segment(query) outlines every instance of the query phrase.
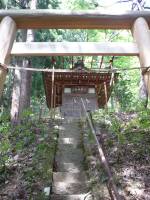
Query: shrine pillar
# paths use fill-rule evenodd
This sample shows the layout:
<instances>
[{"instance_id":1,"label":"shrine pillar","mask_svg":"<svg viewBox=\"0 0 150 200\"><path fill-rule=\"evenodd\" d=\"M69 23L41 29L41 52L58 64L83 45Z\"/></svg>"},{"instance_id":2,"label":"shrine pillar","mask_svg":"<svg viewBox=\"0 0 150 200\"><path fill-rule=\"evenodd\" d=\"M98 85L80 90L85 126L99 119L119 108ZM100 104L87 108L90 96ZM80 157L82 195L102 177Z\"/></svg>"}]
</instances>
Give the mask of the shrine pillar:
<instances>
[{"instance_id":1,"label":"shrine pillar","mask_svg":"<svg viewBox=\"0 0 150 200\"><path fill-rule=\"evenodd\" d=\"M140 17L135 20L133 25L132 30L133 37L135 41L137 44L139 51L139 58L141 67L141 71L142 73L148 96L150 97L150 34L149 27L147 21L142 17Z\"/></svg>"},{"instance_id":2,"label":"shrine pillar","mask_svg":"<svg viewBox=\"0 0 150 200\"><path fill-rule=\"evenodd\" d=\"M10 55L13 43L15 38L16 32L16 23L9 17L4 17L0 24L0 97L2 96L3 88L5 81L7 73L7 67L5 67L9 64L10 60Z\"/></svg>"}]
</instances>

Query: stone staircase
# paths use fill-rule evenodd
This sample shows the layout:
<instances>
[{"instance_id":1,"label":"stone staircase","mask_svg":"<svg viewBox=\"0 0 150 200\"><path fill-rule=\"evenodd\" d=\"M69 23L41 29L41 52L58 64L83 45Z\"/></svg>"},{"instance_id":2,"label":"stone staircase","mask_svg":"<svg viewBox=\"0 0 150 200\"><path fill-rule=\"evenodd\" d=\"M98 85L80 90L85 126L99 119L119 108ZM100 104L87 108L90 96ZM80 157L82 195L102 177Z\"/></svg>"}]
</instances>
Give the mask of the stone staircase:
<instances>
[{"instance_id":1,"label":"stone staircase","mask_svg":"<svg viewBox=\"0 0 150 200\"><path fill-rule=\"evenodd\" d=\"M51 200L93 200L92 196L90 194L89 189L87 183L87 179L86 174L84 170L84 155L82 147L82 134L77 120L68 120L64 121L63 121L59 135L58 144L58 148L56 153L55 162L55 168L53 174L53 180L52 189Z\"/></svg>"}]
</instances>

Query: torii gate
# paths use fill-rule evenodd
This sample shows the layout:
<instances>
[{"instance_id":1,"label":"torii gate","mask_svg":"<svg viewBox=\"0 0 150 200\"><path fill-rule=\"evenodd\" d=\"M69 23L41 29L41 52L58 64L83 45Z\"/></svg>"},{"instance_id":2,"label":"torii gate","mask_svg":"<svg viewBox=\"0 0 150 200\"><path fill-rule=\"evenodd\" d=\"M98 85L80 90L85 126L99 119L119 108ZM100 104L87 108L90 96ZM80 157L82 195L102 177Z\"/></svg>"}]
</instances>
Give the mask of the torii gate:
<instances>
[{"instance_id":1,"label":"torii gate","mask_svg":"<svg viewBox=\"0 0 150 200\"><path fill-rule=\"evenodd\" d=\"M106 55L129 56L139 56L142 71L149 96L150 96L150 73L149 69L150 65L150 33L149 29L150 23L150 11L136 11L128 12L117 14L112 13L112 14L101 13L100 11L74 11L52 10L0 10L0 18L1 22L0 27L0 61L1 65L0 70L0 96L1 96L5 80L7 73L7 69L5 68L9 63L11 55L24 56L32 56L36 55L40 56L47 55ZM96 43L92 42L84 43L51 43L36 42L30 43L13 43L15 38L16 30L21 28L28 29L35 29L42 28L55 29L59 28L64 29L131 29L133 37L135 41L134 43L119 43L121 42L113 43Z\"/></svg>"}]
</instances>

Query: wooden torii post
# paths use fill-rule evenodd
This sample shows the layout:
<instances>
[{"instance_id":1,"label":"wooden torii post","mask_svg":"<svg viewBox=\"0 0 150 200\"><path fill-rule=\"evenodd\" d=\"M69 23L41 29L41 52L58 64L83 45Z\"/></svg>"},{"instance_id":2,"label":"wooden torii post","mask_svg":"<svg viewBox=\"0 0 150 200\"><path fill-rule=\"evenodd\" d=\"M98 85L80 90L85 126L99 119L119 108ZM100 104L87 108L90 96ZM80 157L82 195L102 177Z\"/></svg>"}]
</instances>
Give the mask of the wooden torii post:
<instances>
[{"instance_id":1,"label":"wooden torii post","mask_svg":"<svg viewBox=\"0 0 150 200\"><path fill-rule=\"evenodd\" d=\"M2 21L1 20L0 29L0 64L0 97L1 97L5 80L6 78L7 72L7 68L6 70L5 65L8 65L10 61L10 55L13 43L15 38L16 30L16 23L9 17L4 17Z\"/></svg>"},{"instance_id":2,"label":"wooden torii post","mask_svg":"<svg viewBox=\"0 0 150 200\"><path fill-rule=\"evenodd\" d=\"M139 58L142 69L142 75L143 75L146 87L149 96L150 98L150 32L149 27L147 21L142 17L140 17L136 19L133 25L132 32L134 38L138 46L139 50Z\"/></svg>"}]
</instances>

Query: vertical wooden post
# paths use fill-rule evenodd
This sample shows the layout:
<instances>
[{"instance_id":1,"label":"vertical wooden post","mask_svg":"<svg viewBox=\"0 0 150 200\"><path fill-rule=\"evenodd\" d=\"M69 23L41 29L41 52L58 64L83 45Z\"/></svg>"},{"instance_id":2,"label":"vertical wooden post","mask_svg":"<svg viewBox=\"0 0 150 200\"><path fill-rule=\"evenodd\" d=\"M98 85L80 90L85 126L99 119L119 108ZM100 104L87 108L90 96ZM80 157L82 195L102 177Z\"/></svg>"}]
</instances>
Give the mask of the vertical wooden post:
<instances>
[{"instance_id":1,"label":"vertical wooden post","mask_svg":"<svg viewBox=\"0 0 150 200\"><path fill-rule=\"evenodd\" d=\"M74 57L72 55L72 70L74 66Z\"/></svg>"},{"instance_id":2,"label":"vertical wooden post","mask_svg":"<svg viewBox=\"0 0 150 200\"><path fill-rule=\"evenodd\" d=\"M92 69L93 63L93 57L92 55L91 65L91 69Z\"/></svg>"},{"instance_id":3,"label":"vertical wooden post","mask_svg":"<svg viewBox=\"0 0 150 200\"><path fill-rule=\"evenodd\" d=\"M6 79L7 71L3 66L4 64L8 65L10 61L10 54L15 37L16 31L16 23L10 17L6 17L1 21L0 28L0 64L1 62L0 71L0 97L1 97L5 80Z\"/></svg>"},{"instance_id":4,"label":"vertical wooden post","mask_svg":"<svg viewBox=\"0 0 150 200\"><path fill-rule=\"evenodd\" d=\"M55 120L56 110L56 85L54 85L54 106L53 104L54 110L54 118Z\"/></svg>"},{"instance_id":5,"label":"vertical wooden post","mask_svg":"<svg viewBox=\"0 0 150 200\"><path fill-rule=\"evenodd\" d=\"M54 104L54 69L55 69L53 65L52 75L52 79L51 88L51 108L53 108Z\"/></svg>"},{"instance_id":6,"label":"vertical wooden post","mask_svg":"<svg viewBox=\"0 0 150 200\"><path fill-rule=\"evenodd\" d=\"M108 96L107 88L107 84L108 83L104 82L104 88L105 100L105 108L107 108Z\"/></svg>"},{"instance_id":7,"label":"vertical wooden post","mask_svg":"<svg viewBox=\"0 0 150 200\"><path fill-rule=\"evenodd\" d=\"M55 69L53 64L52 78L51 89L51 119L53 119L54 109L54 75L55 77L54 71Z\"/></svg>"},{"instance_id":8,"label":"vertical wooden post","mask_svg":"<svg viewBox=\"0 0 150 200\"><path fill-rule=\"evenodd\" d=\"M146 68L142 68L142 74L143 74L146 87L149 97L150 95L150 77L149 79L150 74L147 70L149 69L150 65L150 40L149 27L146 20L142 17L140 17L135 20L135 21L132 28L132 33L135 40L139 49L139 56L141 67L145 67Z\"/></svg>"},{"instance_id":9,"label":"vertical wooden post","mask_svg":"<svg viewBox=\"0 0 150 200\"><path fill-rule=\"evenodd\" d=\"M102 56L101 59L100 63L100 67L99 67L101 70L103 62L104 58L104 56Z\"/></svg>"}]
</instances>

